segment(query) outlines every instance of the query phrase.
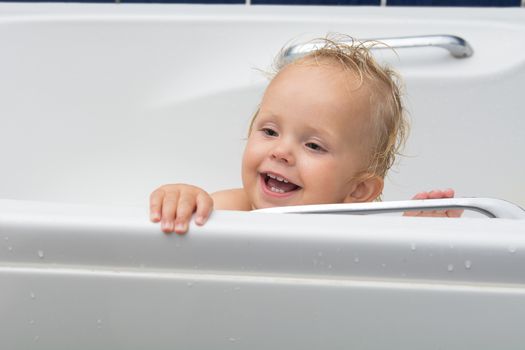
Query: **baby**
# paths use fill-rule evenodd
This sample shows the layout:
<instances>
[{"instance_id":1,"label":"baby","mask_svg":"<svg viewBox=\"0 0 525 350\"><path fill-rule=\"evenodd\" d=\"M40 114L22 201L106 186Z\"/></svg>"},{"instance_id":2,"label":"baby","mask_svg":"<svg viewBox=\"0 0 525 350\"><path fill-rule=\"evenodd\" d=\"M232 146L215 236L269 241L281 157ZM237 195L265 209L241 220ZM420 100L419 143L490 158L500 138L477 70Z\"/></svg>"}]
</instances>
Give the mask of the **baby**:
<instances>
[{"instance_id":1,"label":"baby","mask_svg":"<svg viewBox=\"0 0 525 350\"><path fill-rule=\"evenodd\" d=\"M221 191L211 194L197 187L185 184L165 185L154 191L150 198L150 220L161 223L161 231L184 233L194 212L196 225L203 225L213 209L238 210L246 211L268 207L312 204L368 202L378 199L382 193L385 177L406 137L407 126L395 72L376 63L367 48L360 44L347 44L324 40L321 48L292 62L278 66L278 72L268 86L251 124L242 163L242 188ZM418 193L414 199L449 198L454 196L453 190ZM405 215L452 216L462 215L456 209L425 214L412 212Z\"/></svg>"}]
</instances>

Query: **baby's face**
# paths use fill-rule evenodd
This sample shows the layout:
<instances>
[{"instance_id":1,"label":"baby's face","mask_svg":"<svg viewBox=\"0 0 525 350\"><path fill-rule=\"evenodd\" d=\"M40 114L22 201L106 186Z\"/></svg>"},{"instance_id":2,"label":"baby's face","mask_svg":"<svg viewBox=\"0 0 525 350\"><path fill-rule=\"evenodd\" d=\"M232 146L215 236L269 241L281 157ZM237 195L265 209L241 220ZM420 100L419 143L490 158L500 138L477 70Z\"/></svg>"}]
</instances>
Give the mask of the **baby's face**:
<instances>
[{"instance_id":1,"label":"baby's face","mask_svg":"<svg viewBox=\"0 0 525 350\"><path fill-rule=\"evenodd\" d=\"M369 114L369 94L364 87L358 88L359 83L355 75L334 64L305 63L287 66L272 80L265 93L258 113L249 136L243 159L242 174L244 188L254 208L311 204L353 202L351 194L355 189L356 185L355 177L367 167L369 153L367 150L369 129L367 121Z\"/></svg>"}]
</instances>

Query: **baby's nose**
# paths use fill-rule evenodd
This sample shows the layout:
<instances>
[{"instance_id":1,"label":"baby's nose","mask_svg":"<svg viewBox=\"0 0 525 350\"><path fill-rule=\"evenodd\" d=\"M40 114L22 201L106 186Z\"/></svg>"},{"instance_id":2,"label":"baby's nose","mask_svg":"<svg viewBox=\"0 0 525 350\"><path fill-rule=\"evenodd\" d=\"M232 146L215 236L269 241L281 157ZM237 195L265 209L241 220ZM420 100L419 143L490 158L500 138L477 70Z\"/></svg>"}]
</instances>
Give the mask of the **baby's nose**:
<instances>
[{"instance_id":1,"label":"baby's nose","mask_svg":"<svg viewBox=\"0 0 525 350\"><path fill-rule=\"evenodd\" d=\"M293 153L291 149L292 148L288 146L283 144L280 144L274 148L271 153L271 158L274 160L288 164L293 164L294 162L294 158Z\"/></svg>"}]
</instances>

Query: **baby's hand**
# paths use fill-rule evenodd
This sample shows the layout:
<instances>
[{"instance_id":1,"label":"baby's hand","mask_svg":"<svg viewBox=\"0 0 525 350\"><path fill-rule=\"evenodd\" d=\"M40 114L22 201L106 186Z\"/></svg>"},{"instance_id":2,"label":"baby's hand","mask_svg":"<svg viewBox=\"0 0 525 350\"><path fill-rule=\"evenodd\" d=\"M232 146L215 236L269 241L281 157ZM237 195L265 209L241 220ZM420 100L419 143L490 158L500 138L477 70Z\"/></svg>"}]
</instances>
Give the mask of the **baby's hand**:
<instances>
[{"instance_id":1,"label":"baby's hand","mask_svg":"<svg viewBox=\"0 0 525 350\"><path fill-rule=\"evenodd\" d=\"M161 228L163 232L170 233L174 231L179 234L185 233L188 229L188 225L192 214L196 212L195 223L202 226L208 218L213 208L213 201L210 195L202 189L191 185L183 184L171 184L162 186L154 191L150 197L150 220L155 223L161 221Z\"/></svg>"},{"instance_id":2,"label":"baby's hand","mask_svg":"<svg viewBox=\"0 0 525 350\"><path fill-rule=\"evenodd\" d=\"M459 209L448 209L446 210L418 211L409 211L402 214L405 216L434 217L461 217L463 210ZM435 190L428 192L421 192L415 195L412 199L416 200L425 199L429 199L454 198L454 190L452 189L442 190Z\"/></svg>"}]
</instances>

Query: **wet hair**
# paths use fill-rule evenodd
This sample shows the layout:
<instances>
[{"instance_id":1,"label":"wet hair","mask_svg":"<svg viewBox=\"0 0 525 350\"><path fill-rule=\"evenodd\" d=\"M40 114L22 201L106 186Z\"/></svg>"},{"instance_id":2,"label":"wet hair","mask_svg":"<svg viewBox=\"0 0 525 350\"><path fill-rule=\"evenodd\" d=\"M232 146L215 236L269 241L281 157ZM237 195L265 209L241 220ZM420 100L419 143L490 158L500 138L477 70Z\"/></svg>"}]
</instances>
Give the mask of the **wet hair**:
<instances>
[{"instance_id":1,"label":"wet hair","mask_svg":"<svg viewBox=\"0 0 525 350\"><path fill-rule=\"evenodd\" d=\"M401 98L401 80L397 73L387 66L380 65L371 54L370 47L378 45L385 45L379 42L367 41L360 42L347 36L336 36L332 35L328 38L317 39L307 44L314 47L313 51L293 59L287 58L290 49L283 49L274 64L274 70L272 77L285 67L292 64L300 64L312 61L317 64L335 63L341 66L344 70L354 73L359 79L359 86L367 89L369 93L370 112L369 129L371 136L369 147L371 156L368 165L360 175L385 177L395 160L406 140L409 128ZM254 121L258 113L257 110L250 125L250 133Z\"/></svg>"}]
</instances>

